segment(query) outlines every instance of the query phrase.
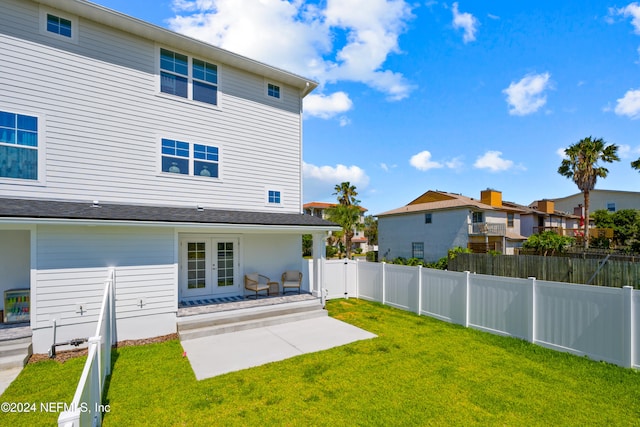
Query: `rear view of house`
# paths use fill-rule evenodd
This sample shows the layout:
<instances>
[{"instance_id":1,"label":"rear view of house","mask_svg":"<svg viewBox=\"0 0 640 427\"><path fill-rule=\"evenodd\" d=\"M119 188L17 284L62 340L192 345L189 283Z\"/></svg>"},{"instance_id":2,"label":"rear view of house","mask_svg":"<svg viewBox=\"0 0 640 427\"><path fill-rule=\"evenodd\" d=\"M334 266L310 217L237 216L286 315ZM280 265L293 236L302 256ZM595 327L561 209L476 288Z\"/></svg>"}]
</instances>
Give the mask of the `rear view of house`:
<instances>
[{"instance_id":1,"label":"rear view of house","mask_svg":"<svg viewBox=\"0 0 640 427\"><path fill-rule=\"evenodd\" d=\"M52 324L56 322L58 342L89 334L94 325L109 268L115 268L118 339L136 339L175 332L177 305L193 299L244 295L243 274L256 271L277 278L285 270L301 270L301 234L314 234L316 256L324 256L323 238L333 225L320 218L302 214L301 174L302 160L302 99L318 85L313 81L138 20L83 0L3 0L0 4L0 52L3 58L0 94L0 292L23 288L21 316L13 319L30 321L35 353L46 352L52 341ZM308 290L308 276L302 286Z\"/></svg>"}]
</instances>

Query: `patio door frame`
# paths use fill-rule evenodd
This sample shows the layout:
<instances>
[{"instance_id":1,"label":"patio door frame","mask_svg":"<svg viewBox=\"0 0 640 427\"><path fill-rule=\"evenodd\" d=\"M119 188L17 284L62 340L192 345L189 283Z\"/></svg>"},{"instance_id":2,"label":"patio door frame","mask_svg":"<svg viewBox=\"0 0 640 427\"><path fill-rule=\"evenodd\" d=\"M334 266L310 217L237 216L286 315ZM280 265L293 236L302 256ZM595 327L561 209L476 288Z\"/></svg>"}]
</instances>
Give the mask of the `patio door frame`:
<instances>
[{"instance_id":1,"label":"patio door frame","mask_svg":"<svg viewBox=\"0 0 640 427\"><path fill-rule=\"evenodd\" d=\"M201 298L209 298L241 295L243 291L241 284L241 269L242 265L240 248L241 242L241 236L237 235L205 234L179 234L179 240L178 253L179 257L178 266L178 280L179 296L181 300L185 300ZM188 289L188 243L205 243L205 257L204 262L205 284L204 288L193 290ZM218 286L218 272L222 268L218 264L218 243L233 243L233 285L229 286Z\"/></svg>"}]
</instances>

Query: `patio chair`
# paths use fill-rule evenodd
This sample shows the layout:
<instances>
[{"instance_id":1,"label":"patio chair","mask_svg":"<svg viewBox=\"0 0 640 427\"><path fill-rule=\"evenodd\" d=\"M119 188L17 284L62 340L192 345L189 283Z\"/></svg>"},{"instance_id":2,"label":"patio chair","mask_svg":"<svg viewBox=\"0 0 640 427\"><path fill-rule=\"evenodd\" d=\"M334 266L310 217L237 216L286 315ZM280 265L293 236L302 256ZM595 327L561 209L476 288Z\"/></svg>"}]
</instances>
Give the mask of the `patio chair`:
<instances>
[{"instance_id":1,"label":"patio chair","mask_svg":"<svg viewBox=\"0 0 640 427\"><path fill-rule=\"evenodd\" d=\"M269 296L271 280L266 276L256 273L246 274L244 279L245 289L255 292L255 298L258 299L258 293L262 291L266 291L268 296ZM253 295L247 295L247 299L248 298Z\"/></svg>"},{"instance_id":2,"label":"patio chair","mask_svg":"<svg viewBox=\"0 0 640 427\"><path fill-rule=\"evenodd\" d=\"M285 271L282 275L281 279L282 287L282 294L284 295L288 289L297 289L299 295L301 290L301 284L303 275L300 271L296 271L290 270L292 271Z\"/></svg>"}]
</instances>

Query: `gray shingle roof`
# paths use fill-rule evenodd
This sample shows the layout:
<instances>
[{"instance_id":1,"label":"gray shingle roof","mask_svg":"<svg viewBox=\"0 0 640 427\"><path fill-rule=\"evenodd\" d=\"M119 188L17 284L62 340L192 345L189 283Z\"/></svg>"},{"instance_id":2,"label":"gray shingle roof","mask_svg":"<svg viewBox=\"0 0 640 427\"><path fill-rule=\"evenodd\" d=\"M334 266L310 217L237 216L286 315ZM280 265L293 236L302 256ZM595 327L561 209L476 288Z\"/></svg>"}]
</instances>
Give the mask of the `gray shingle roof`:
<instances>
[{"instance_id":1,"label":"gray shingle roof","mask_svg":"<svg viewBox=\"0 0 640 427\"><path fill-rule=\"evenodd\" d=\"M195 208L156 206L130 205L106 203L100 203L98 208L90 202L75 202L61 201L0 198L0 218L64 219L109 221L176 223L219 224L246 225L284 226L317 227L337 227L334 223L309 215L285 213L257 212L210 209L199 210Z\"/></svg>"}]
</instances>

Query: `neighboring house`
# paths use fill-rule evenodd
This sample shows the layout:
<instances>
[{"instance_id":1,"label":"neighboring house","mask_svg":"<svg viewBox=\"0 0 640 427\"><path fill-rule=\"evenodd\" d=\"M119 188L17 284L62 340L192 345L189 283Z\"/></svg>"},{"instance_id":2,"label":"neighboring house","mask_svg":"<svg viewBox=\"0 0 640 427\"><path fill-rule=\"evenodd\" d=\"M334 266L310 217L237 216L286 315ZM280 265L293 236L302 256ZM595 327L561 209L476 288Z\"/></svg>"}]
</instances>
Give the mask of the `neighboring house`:
<instances>
[{"instance_id":1,"label":"neighboring house","mask_svg":"<svg viewBox=\"0 0 640 427\"><path fill-rule=\"evenodd\" d=\"M604 209L610 212L614 212L625 209L640 209L640 192L623 191L613 190L601 190L595 189L590 191L590 213ZM580 216L584 202L584 196L581 192L566 197L553 199L556 210Z\"/></svg>"},{"instance_id":2,"label":"neighboring house","mask_svg":"<svg viewBox=\"0 0 640 427\"><path fill-rule=\"evenodd\" d=\"M476 200L462 195L437 191L428 191L405 206L378 215L379 251L380 259L393 259L398 257L423 259L429 263L447 255L449 249L456 247L470 248L475 252L499 251L505 254L513 254L526 238L520 234L520 215L525 210L502 203L502 192L489 189L481 192L481 200Z\"/></svg>"},{"instance_id":3,"label":"neighboring house","mask_svg":"<svg viewBox=\"0 0 640 427\"><path fill-rule=\"evenodd\" d=\"M553 200L545 200L547 199L534 202L528 206L519 205L511 202L503 202L503 205L521 209L520 218L520 235L526 237L546 231L553 231L559 234L572 236L579 230L580 216L569 214L556 210Z\"/></svg>"},{"instance_id":4,"label":"neighboring house","mask_svg":"<svg viewBox=\"0 0 640 427\"><path fill-rule=\"evenodd\" d=\"M301 270L300 244L302 234L313 234L316 266L324 255L324 237L338 227L316 216L301 215L302 100L318 83L82 0L1 0L0 5L0 51L2 58L0 93L0 292L15 288L30 288L30 323L35 353L45 353L52 343L52 323L57 321L57 342L92 334L109 267L115 267L118 340L157 336L176 332L176 313L180 302L203 298L244 295L243 274L256 271L276 279L288 269ZM322 283L322 268L314 268L314 283Z\"/></svg>"},{"instance_id":5,"label":"neighboring house","mask_svg":"<svg viewBox=\"0 0 640 427\"><path fill-rule=\"evenodd\" d=\"M311 202L303 205L304 213L313 216L328 219L327 213L327 209L337 206L335 203L317 202ZM354 236L352 240L352 249L360 248L363 254L371 250L375 250L374 248L369 246L367 236L365 238L364 229L359 230L354 227ZM364 220L366 209L360 206L359 205L360 213L360 223L364 225Z\"/></svg>"}]
</instances>

